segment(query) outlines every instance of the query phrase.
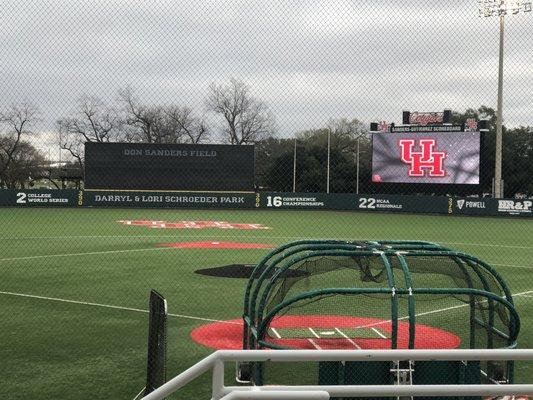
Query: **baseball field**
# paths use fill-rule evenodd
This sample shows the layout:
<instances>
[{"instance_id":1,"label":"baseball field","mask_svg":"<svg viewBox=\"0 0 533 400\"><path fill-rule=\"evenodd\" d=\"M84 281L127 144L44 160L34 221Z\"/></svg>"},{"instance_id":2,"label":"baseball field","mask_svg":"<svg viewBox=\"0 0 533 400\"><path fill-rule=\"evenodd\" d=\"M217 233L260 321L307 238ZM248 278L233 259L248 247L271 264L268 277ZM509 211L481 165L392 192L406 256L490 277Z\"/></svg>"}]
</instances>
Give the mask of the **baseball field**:
<instances>
[{"instance_id":1,"label":"baseball field","mask_svg":"<svg viewBox=\"0 0 533 400\"><path fill-rule=\"evenodd\" d=\"M193 339L190 332L204 325L241 318L246 278L198 275L197 270L239 264L255 264L274 246L303 238L425 240L470 253L494 266L510 286L522 323L518 343L521 348L533 348L533 220L444 216L379 214L323 211L228 211L117 209L24 209L0 208L0 344L0 399L133 399L145 385L149 290L156 289L167 298L169 310L168 333L168 376L172 377L212 352L212 348ZM178 392L177 399L208 398L210 389L209 375ZM465 315L463 308L435 309L423 322L430 325L432 316L458 321ZM517 364L516 375L518 384L533 374L533 365Z\"/></svg>"}]
</instances>

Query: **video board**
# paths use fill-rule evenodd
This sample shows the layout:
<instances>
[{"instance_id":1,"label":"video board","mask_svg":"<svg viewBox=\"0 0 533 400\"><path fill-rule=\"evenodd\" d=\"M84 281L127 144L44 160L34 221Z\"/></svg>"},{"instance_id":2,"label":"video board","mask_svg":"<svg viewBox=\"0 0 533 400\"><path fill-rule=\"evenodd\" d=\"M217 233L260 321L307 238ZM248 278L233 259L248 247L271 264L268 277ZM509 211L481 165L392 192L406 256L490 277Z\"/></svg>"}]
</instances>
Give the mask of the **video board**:
<instances>
[{"instance_id":1,"label":"video board","mask_svg":"<svg viewBox=\"0 0 533 400\"><path fill-rule=\"evenodd\" d=\"M436 184L479 184L480 168L480 132L380 132L373 135L372 181L376 183L413 183Z\"/></svg>"}]
</instances>

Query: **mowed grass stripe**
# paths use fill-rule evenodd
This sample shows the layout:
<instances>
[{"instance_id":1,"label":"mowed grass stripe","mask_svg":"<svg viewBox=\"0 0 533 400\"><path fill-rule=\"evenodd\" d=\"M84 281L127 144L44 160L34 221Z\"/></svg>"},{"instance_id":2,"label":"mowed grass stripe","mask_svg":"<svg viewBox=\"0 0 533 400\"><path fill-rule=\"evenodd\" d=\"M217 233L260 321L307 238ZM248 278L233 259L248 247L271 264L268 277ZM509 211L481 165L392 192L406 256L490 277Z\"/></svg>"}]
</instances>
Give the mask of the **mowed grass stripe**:
<instances>
[{"instance_id":1,"label":"mowed grass stripe","mask_svg":"<svg viewBox=\"0 0 533 400\"><path fill-rule=\"evenodd\" d=\"M235 230L233 235L221 235L213 234L205 235L193 233L197 230L190 229L191 234L175 235L80 235L58 236L36 236L14 237L0 237L0 240L6 241L23 240L54 240L97 239L108 239L112 238L121 239L155 239L165 238L184 239L182 238L190 239L190 237L211 239L216 238L229 238L244 237L248 239L284 239L303 240L326 239L331 239L331 237L327 238L318 236L292 236L270 235L252 235L246 234L247 231ZM427 239L426 237L425 241L436 242L441 244L452 245L484 247L489 247L517 249L533 250L533 246L511 245L505 245L494 243L453 242L444 241L437 239ZM344 237L335 239L348 241L362 239L364 238ZM364 240L384 240L383 236L379 237L365 237ZM422 240L419 238L406 238L405 240ZM227 230L222 231L227 232Z\"/></svg>"}]
</instances>

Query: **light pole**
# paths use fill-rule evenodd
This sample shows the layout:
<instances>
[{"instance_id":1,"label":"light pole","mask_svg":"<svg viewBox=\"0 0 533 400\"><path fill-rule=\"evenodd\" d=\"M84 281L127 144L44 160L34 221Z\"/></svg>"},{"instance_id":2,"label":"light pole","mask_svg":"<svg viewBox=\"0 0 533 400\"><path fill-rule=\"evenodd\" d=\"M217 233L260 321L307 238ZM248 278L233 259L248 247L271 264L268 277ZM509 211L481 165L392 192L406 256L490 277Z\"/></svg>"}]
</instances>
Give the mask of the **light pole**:
<instances>
[{"instance_id":1,"label":"light pole","mask_svg":"<svg viewBox=\"0 0 533 400\"><path fill-rule=\"evenodd\" d=\"M359 194L359 177L360 159L360 135L357 139L357 155L356 174L356 194Z\"/></svg>"},{"instance_id":2,"label":"light pole","mask_svg":"<svg viewBox=\"0 0 533 400\"><path fill-rule=\"evenodd\" d=\"M296 191L296 176L297 156L297 140L298 139L294 138L294 143L293 162L293 193L297 192Z\"/></svg>"},{"instance_id":3,"label":"light pole","mask_svg":"<svg viewBox=\"0 0 533 400\"><path fill-rule=\"evenodd\" d=\"M360 133L356 138L356 144L357 142L356 151L356 194L359 194L359 185L360 165L360 140L364 135L365 137L366 133Z\"/></svg>"},{"instance_id":4,"label":"light pole","mask_svg":"<svg viewBox=\"0 0 533 400\"><path fill-rule=\"evenodd\" d=\"M479 13L480 17L486 17L499 16L500 20L499 55L498 80L497 109L496 143L495 156L495 168L493 192L493 197L498 198L503 197L502 164L502 152L503 98L503 72L504 50L504 37L505 15L510 14L517 14L521 12L531 12L533 3L529 0L477 0Z\"/></svg>"},{"instance_id":5,"label":"light pole","mask_svg":"<svg viewBox=\"0 0 533 400\"><path fill-rule=\"evenodd\" d=\"M327 145L327 192L329 195L330 191L330 161L331 141L331 129L328 128Z\"/></svg>"}]
</instances>

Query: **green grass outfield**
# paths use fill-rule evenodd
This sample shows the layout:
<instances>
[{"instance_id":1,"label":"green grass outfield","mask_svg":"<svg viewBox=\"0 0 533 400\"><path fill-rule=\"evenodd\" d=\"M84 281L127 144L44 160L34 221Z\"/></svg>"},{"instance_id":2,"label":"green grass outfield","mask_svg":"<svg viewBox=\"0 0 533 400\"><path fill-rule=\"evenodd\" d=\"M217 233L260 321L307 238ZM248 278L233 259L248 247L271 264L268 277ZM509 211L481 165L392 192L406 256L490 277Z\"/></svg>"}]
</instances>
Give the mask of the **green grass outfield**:
<instances>
[{"instance_id":1,"label":"green grass outfield","mask_svg":"<svg viewBox=\"0 0 533 400\"><path fill-rule=\"evenodd\" d=\"M149 290L154 287L167 297L171 316L169 323L169 377L179 373L213 351L194 343L189 336L191 329L206 323L202 319L232 319L241 317L245 280L202 276L192 272L197 269L236 263L255 263L269 250L221 250L156 248L156 244L184 241L237 241L276 245L303 238L368 239L413 239L433 241L473 254L494 265L508 282L516 297L517 308L522 318L522 329L519 341L520 347L533 348L533 220L439 216L297 211L231 211L108 209L21 209L0 209L0 399L132 399L144 385L147 332L147 304ZM263 224L271 228L267 230L178 229L151 229L140 226L126 226L116 222L123 219L174 220L208 220ZM179 399L209 398L210 377L206 376L180 392ZM518 366L517 377L520 382L533 375L533 364Z\"/></svg>"}]
</instances>

